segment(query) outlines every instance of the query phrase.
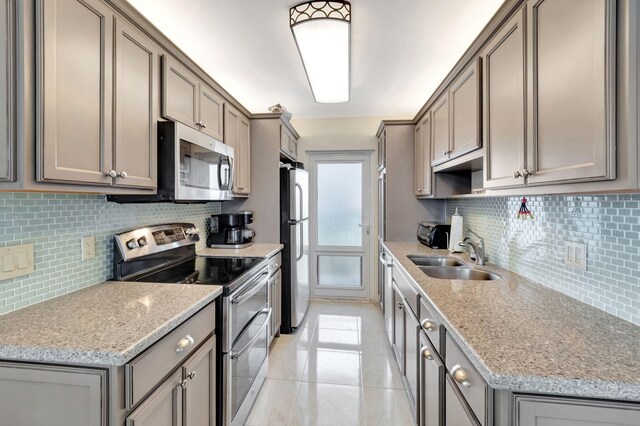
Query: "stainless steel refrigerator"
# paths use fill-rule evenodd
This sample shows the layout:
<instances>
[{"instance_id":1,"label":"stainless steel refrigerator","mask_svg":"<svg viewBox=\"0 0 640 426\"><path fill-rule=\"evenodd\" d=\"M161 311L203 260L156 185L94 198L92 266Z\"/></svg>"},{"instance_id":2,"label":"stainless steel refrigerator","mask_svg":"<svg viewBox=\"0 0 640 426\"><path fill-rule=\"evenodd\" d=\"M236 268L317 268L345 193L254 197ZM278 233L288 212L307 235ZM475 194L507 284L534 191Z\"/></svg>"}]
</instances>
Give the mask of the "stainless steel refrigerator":
<instances>
[{"instance_id":1,"label":"stainless steel refrigerator","mask_svg":"<svg viewBox=\"0 0 640 426\"><path fill-rule=\"evenodd\" d=\"M294 165L288 164L281 165L280 174L280 194L281 216L280 227L281 243L285 246L282 255L282 318L281 333L290 333L302 323L308 309L310 296L309 247L309 181L308 174L302 167L301 162Z\"/></svg>"}]
</instances>

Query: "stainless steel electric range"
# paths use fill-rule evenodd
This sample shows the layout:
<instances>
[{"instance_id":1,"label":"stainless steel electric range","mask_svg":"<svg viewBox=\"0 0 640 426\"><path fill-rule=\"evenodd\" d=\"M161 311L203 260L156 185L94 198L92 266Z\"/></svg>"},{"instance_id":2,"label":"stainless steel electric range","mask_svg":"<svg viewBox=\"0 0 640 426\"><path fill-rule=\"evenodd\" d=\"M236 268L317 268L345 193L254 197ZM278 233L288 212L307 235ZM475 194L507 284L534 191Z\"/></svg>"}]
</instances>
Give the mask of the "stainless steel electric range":
<instances>
[{"instance_id":1,"label":"stainless steel electric range","mask_svg":"<svg viewBox=\"0 0 640 426\"><path fill-rule=\"evenodd\" d=\"M217 392L218 404L217 423L223 425L242 425L245 421L265 378L268 363L269 321L271 313L269 304L268 283L271 276L279 268L274 260L259 258L218 258L200 257L196 255L196 243L200 240L199 231L192 223L175 223L146 227L118 234L114 238L114 279L121 281L138 281L176 284L223 285L223 296L217 300L216 328L217 338Z\"/></svg>"}]
</instances>

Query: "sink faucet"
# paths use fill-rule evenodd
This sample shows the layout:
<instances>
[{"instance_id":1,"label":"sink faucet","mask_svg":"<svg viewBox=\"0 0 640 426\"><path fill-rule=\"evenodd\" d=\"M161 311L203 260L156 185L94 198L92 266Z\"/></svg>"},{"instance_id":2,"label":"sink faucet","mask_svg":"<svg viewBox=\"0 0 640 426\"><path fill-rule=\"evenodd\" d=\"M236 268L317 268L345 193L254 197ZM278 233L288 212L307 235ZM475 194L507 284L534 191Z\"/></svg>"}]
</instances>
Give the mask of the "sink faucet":
<instances>
[{"instance_id":1,"label":"sink faucet","mask_svg":"<svg viewBox=\"0 0 640 426\"><path fill-rule=\"evenodd\" d=\"M475 241L469 237L465 237L459 244L463 247L472 248L476 255L476 264L482 266L486 264L487 258L486 254L485 249L484 239L476 233L469 229L468 228L467 232L477 237L477 241Z\"/></svg>"}]
</instances>

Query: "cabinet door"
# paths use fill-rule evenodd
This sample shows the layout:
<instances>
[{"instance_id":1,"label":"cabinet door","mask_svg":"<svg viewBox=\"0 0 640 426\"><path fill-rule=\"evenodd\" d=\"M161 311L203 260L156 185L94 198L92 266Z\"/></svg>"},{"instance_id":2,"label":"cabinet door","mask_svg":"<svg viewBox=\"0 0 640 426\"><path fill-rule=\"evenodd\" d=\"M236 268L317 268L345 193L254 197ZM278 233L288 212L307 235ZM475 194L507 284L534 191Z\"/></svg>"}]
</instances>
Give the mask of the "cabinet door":
<instances>
[{"instance_id":1,"label":"cabinet door","mask_svg":"<svg viewBox=\"0 0 640 426\"><path fill-rule=\"evenodd\" d=\"M377 170L380 171L386 167L386 130L383 130L378 139L377 147L378 155L378 166Z\"/></svg>"},{"instance_id":2,"label":"cabinet door","mask_svg":"<svg viewBox=\"0 0 640 426\"><path fill-rule=\"evenodd\" d=\"M447 373L445 383L445 425L468 426L481 426L470 412L463 397L457 393L453 379Z\"/></svg>"},{"instance_id":3,"label":"cabinet door","mask_svg":"<svg viewBox=\"0 0 640 426\"><path fill-rule=\"evenodd\" d=\"M237 136L238 140L237 146L239 151L236 155L236 164L240 166L238 174L238 182L237 189L240 194L248 194L252 191L250 190L251 168L250 143L250 120L243 115L240 115L238 122Z\"/></svg>"},{"instance_id":4,"label":"cabinet door","mask_svg":"<svg viewBox=\"0 0 640 426\"><path fill-rule=\"evenodd\" d=\"M38 18L36 45L37 63L36 112L38 155L37 180L42 181L61 181L102 185L112 185L112 178L105 173L112 170L112 123L113 13L101 0L38 0L36 5Z\"/></svg>"},{"instance_id":5,"label":"cabinet door","mask_svg":"<svg viewBox=\"0 0 640 426\"><path fill-rule=\"evenodd\" d=\"M14 37L15 33L14 9L12 1L3 1L0 6L0 81L3 86L0 91L0 182L15 181L16 177L16 163L15 116L15 59Z\"/></svg>"},{"instance_id":6,"label":"cabinet door","mask_svg":"<svg viewBox=\"0 0 640 426\"><path fill-rule=\"evenodd\" d=\"M119 174L115 179L115 185L145 188L155 188L157 173L157 126L159 97L157 47L153 41L122 19L116 19L115 50L115 139L114 143L115 155L115 163L114 170Z\"/></svg>"},{"instance_id":7,"label":"cabinet door","mask_svg":"<svg viewBox=\"0 0 640 426\"><path fill-rule=\"evenodd\" d=\"M213 336L182 366L183 374L183 380L187 380L186 385L183 391L184 409L184 415L183 426L214 426L216 418L216 383L215 368L216 364L215 357L215 336Z\"/></svg>"},{"instance_id":8,"label":"cabinet door","mask_svg":"<svg viewBox=\"0 0 640 426\"><path fill-rule=\"evenodd\" d=\"M528 184L541 184L615 179L615 102L616 0L539 0L527 2L528 60L528 147L527 166L532 175L528 177Z\"/></svg>"},{"instance_id":9,"label":"cabinet door","mask_svg":"<svg viewBox=\"0 0 640 426\"><path fill-rule=\"evenodd\" d=\"M34 366L0 363L0 401L1 425L62 426L106 426L107 410L106 371L65 367L43 366Z\"/></svg>"},{"instance_id":10,"label":"cabinet door","mask_svg":"<svg viewBox=\"0 0 640 426\"><path fill-rule=\"evenodd\" d=\"M201 122L201 131L223 142L223 137L224 115L223 111L224 107L224 99L206 84L200 82L199 103L200 114L199 117L199 122Z\"/></svg>"},{"instance_id":11,"label":"cabinet door","mask_svg":"<svg viewBox=\"0 0 640 426\"><path fill-rule=\"evenodd\" d=\"M432 194L431 175L431 124L430 113L428 112L416 126L415 140L414 165L415 194L417 197L428 196Z\"/></svg>"},{"instance_id":12,"label":"cabinet door","mask_svg":"<svg viewBox=\"0 0 640 426\"><path fill-rule=\"evenodd\" d=\"M164 54L163 59L162 115L166 118L181 122L196 129L200 130L200 127L195 124L199 121L198 103L199 99L199 81L196 76L170 56Z\"/></svg>"},{"instance_id":13,"label":"cabinet door","mask_svg":"<svg viewBox=\"0 0 640 426\"><path fill-rule=\"evenodd\" d=\"M298 153L298 140L294 137L290 135L289 142L289 150L294 160L297 159Z\"/></svg>"},{"instance_id":14,"label":"cabinet door","mask_svg":"<svg viewBox=\"0 0 640 426\"><path fill-rule=\"evenodd\" d=\"M418 418L417 412L418 402L418 388L419 384L418 380L419 368L419 323L411 311L405 313L405 373L410 402L413 408L414 418Z\"/></svg>"},{"instance_id":15,"label":"cabinet door","mask_svg":"<svg viewBox=\"0 0 640 426\"><path fill-rule=\"evenodd\" d=\"M126 418L126 426L178 426L183 424L183 414L182 389L181 385L182 381L182 370L179 369L171 376L137 408Z\"/></svg>"},{"instance_id":16,"label":"cabinet door","mask_svg":"<svg viewBox=\"0 0 640 426\"><path fill-rule=\"evenodd\" d=\"M427 337L420 333L419 374L420 381L419 402L420 420L419 422L420 426L443 426L442 393L444 367L437 353L429 341Z\"/></svg>"},{"instance_id":17,"label":"cabinet door","mask_svg":"<svg viewBox=\"0 0 640 426\"><path fill-rule=\"evenodd\" d=\"M521 171L525 168L525 116L526 112L525 97L525 58L523 9L513 17L488 44L483 54L484 104L483 116L484 120L485 159L484 168L484 188L494 188L522 186L526 183Z\"/></svg>"},{"instance_id":18,"label":"cabinet door","mask_svg":"<svg viewBox=\"0 0 640 426\"><path fill-rule=\"evenodd\" d=\"M615 425L620 426L626 425L630 426L639 424L640 410L636 404L629 404L601 401L579 400L557 397L516 396L515 400L515 408L516 426L554 426L558 425L569 426L578 426L582 425L597 426Z\"/></svg>"},{"instance_id":19,"label":"cabinet door","mask_svg":"<svg viewBox=\"0 0 640 426\"><path fill-rule=\"evenodd\" d=\"M394 337L392 346L401 372L404 376L405 368L404 354L405 350L405 315L403 299L401 295L394 284L393 287L393 310Z\"/></svg>"},{"instance_id":20,"label":"cabinet door","mask_svg":"<svg viewBox=\"0 0 640 426\"><path fill-rule=\"evenodd\" d=\"M448 92L445 92L434 104L431 110L432 148L432 165L434 166L449 160L450 143L449 138L450 134L449 103Z\"/></svg>"},{"instance_id":21,"label":"cabinet door","mask_svg":"<svg viewBox=\"0 0 640 426\"><path fill-rule=\"evenodd\" d=\"M480 65L481 61L478 57L470 66L461 73L451 85L449 98L451 111L450 120L451 129L449 158L455 158L481 147L481 138L480 93L481 84L480 75L481 69Z\"/></svg>"},{"instance_id":22,"label":"cabinet door","mask_svg":"<svg viewBox=\"0 0 640 426\"><path fill-rule=\"evenodd\" d=\"M272 306L272 315L274 327L273 332L274 337L280 335L281 317L282 312L281 311L282 307L281 303L282 297L282 285L281 272L279 269L274 276L274 284Z\"/></svg>"}]
</instances>

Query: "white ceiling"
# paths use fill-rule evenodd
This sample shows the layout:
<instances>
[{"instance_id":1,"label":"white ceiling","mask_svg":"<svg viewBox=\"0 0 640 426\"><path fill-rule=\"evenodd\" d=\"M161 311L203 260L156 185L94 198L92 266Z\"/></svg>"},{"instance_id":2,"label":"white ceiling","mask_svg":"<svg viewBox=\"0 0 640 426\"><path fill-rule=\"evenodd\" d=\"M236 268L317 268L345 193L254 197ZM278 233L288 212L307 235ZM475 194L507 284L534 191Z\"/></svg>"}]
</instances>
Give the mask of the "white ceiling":
<instances>
[{"instance_id":1,"label":"white ceiling","mask_svg":"<svg viewBox=\"0 0 640 426\"><path fill-rule=\"evenodd\" d=\"M493 15L504 0L352 0L351 101L343 104L315 104L288 23L288 9L300 1L293 0L128 0L132 4L239 101L253 113L266 112L268 107L279 102L298 118L383 116L393 118L414 116Z\"/></svg>"}]
</instances>

